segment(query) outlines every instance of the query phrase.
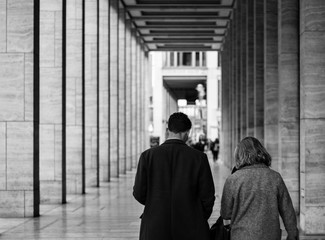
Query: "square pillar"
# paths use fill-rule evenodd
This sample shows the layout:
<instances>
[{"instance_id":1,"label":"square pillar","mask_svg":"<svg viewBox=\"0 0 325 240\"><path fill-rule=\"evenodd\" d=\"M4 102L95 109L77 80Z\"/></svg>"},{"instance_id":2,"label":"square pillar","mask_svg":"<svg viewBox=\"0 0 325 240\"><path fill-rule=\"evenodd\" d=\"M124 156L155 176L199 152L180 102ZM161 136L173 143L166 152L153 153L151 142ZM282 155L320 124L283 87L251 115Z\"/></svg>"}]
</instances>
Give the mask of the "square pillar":
<instances>
[{"instance_id":1,"label":"square pillar","mask_svg":"<svg viewBox=\"0 0 325 240\"><path fill-rule=\"evenodd\" d=\"M62 203L62 122L62 102L63 98L62 73L63 68L62 61L62 15L63 5L62 0L54 3L50 0L40 1L40 147L40 183L41 203Z\"/></svg>"},{"instance_id":2,"label":"square pillar","mask_svg":"<svg viewBox=\"0 0 325 240\"><path fill-rule=\"evenodd\" d=\"M99 7L100 10L99 15L99 148L100 180L105 182L110 180L109 163L109 104L109 50L109 5L108 1L104 0L99 0Z\"/></svg>"},{"instance_id":3,"label":"square pillar","mask_svg":"<svg viewBox=\"0 0 325 240\"><path fill-rule=\"evenodd\" d=\"M125 111L126 117L126 168L128 171L132 170L132 115L132 62L132 48L131 27L131 20L127 18L126 23L126 55L125 59L126 65L126 81L125 85L126 89L126 109Z\"/></svg>"},{"instance_id":4,"label":"square pillar","mask_svg":"<svg viewBox=\"0 0 325 240\"><path fill-rule=\"evenodd\" d=\"M110 124L109 148L110 150L110 177L119 177L119 158L118 154L119 144L119 123L118 125L119 119L119 86L118 88L119 80L118 62L119 54L118 50L119 48L119 40L118 36L119 20L118 22L119 14L119 0L110 0L110 15L109 13L110 20L110 30L109 34L110 40L110 67L109 90L109 103L110 115L109 113L110 120L109 124Z\"/></svg>"},{"instance_id":5,"label":"square pillar","mask_svg":"<svg viewBox=\"0 0 325 240\"><path fill-rule=\"evenodd\" d=\"M126 96L126 73L125 75L126 67L125 63L126 57L126 34L125 21L126 13L124 8L120 2L119 13L118 36L119 41L118 44L119 48L118 57L118 72L119 76L118 81L119 100L118 98L119 112L118 131L119 147L118 151L119 161L119 174L126 174Z\"/></svg>"},{"instance_id":6,"label":"square pillar","mask_svg":"<svg viewBox=\"0 0 325 240\"><path fill-rule=\"evenodd\" d=\"M40 111L39 106L39 27L39 1L27 0L24 1L12 0L10 1L0 1L0 29L1 33L0 42L0 80L1 84L0 93L0 200L0 213L1 217L30 217L39 215L39 203L40 199L39 184L39 115Z\"/></svg>"},{"instance_id":7,"label":"square pillar","mask_svg":"<svg viewBox=\"0 0 325 240\"><path fill-rule=\"evenodd\" d=\"M82 61L83 53L83 45L82 38L83 28L82 24L83 18L82 0L75 1L67 0L66 25L66 103L66 182L66 188L67 194L71 194L82 193L82 157L83 151L82 147L83 129L83 118L82 120L83 105L82 101L83 95L82 81L83 75Z\"/></svg>"},{"instance_id":8,"label":"square pillar","mask_svg":"<svg viewBox=\"0 0 325 240\"><path fill-rule=\"evenodd\" d=\"M299 117L299 2L295 0L281 0L279 3L279 20L278 24L279 54L279 60L278 64L279 70L279 146L279 170L286 184L293 202L294 207L297 212L299 211L299 124L300 126Z\"/></svg>"},{"instance_id":9,"label":"square pillar","mask_svg":"<svg viewBox=\"0 0 325 240\"><path fill-rule=\"evenodd\" d=\"M255 7L254 16L254 55L255 53L254 60L254 137L260 140L263 145L264 141L264 1L258 0L254 0L254 9Z\"/></svg>"},{"instance_id":10,"label":"square pillar","mask_svg":"<svg viewBox=\"0 0 325 240\"><path fill-rule=\"evenodd\" d=\"M325 97L325 84L324 80L325 76L325 50L324 46L325 38L325 1L310 1L302 0L300 3L300 96L300 225L303 231L307 234L325 234L325 151L324 147L325 143L325 109L324 105Z\"/></svg>"},{"instance_id":11,"label":"square pillar","mask_svg":"<svg viewBox=\"0 0 325 240\"><path fill-rule=\"evenodd\" d=\"M279 126L278 122L279 114L279 101L278 97L279 91L278 60L278 0L264 0L264 15L265 37L264 39L265 43L264 49L265 53L264 72L264 100L265 98L264 107L264 145L272 157L272 168L277 171L279 170L278 164L279 154L279 141L278 143L279 135Z\"/></svg>"}]
</instances>

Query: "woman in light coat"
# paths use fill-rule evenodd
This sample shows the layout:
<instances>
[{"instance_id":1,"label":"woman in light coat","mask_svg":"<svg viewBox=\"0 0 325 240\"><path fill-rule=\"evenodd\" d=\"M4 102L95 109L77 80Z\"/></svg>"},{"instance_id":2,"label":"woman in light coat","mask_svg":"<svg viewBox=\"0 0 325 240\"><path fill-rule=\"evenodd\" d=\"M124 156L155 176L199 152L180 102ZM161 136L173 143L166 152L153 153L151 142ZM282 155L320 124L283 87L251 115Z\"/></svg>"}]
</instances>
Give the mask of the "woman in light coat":
<instances>
[{"instance_id":1,"label":"woman in light coat","mask_svg":"<svg viewBox=\"0 0 325 240\"><path fill-rule=\"evenodd\" d=\"M228 177L225 183L221 203L221 217L226 220L231 220L231 240L281 240L281 233L279 216L281 216L288 235L286 240L294 240L298 239L298 233L296 216L291 199L286 186L280 174L270 168L271 162L271 156L257 139L252 137L246 137L240 142L235 150L235 159L237 171Z\"/></svg>"}]
</instances>

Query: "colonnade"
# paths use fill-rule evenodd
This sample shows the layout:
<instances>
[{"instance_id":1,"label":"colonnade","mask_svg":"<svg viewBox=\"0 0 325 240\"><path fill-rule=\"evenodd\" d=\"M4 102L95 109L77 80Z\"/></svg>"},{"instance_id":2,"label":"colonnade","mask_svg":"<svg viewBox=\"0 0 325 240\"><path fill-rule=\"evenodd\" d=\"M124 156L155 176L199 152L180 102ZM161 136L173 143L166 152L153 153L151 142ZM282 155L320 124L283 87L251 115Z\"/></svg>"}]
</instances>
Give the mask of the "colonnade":
<instances>
[{"instance_id":1,"label":"colonnade","mask_svg":"<svg viewBox=\"0 0 325 240\"><path fill-rule=\"evenodd\" d=\"M221 141L222 157L229 167L234 166L233 152L238 142L246 136L255 136L264 144L272 157L272 168L280 172L286 183L300 220L300 226L306 234L316 234L325 233L325 147L325 107L324 103L325 83L324 78L325 60L325 3L321 1L295 0L242 0L236 1L222 53L222 132Z\"/></svg>"},{"instance_id":2,"label":"colonnade","mask_svg":"<svg viewBox=\"0 0 325 240\"><path fill-rule=\"evenodd\" d=\"M0 2L0 77L1 84L0 93L0 217L23 217L38 216L40 212L39 204L57 204L71 201L73 195L86 193L86 187L99 187L100 183L115 178L136 166L139 153L149 146L149 139L147 134L150 81L148 71L149 63L148 54L130 20L122 3L118 0L9 0Z\"/></svg>"}]
</instances>

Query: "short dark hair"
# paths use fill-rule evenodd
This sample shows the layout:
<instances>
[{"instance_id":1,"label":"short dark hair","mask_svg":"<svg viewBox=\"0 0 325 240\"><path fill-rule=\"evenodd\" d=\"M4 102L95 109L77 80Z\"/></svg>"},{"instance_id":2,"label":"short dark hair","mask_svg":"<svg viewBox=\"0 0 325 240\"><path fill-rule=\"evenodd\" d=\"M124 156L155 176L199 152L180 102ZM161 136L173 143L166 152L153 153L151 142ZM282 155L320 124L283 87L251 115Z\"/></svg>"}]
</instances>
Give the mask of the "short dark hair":
<instances>
[{"instance_id":1,"label":"short dark hair","mask_svg":"<svg viewBox=\"0 0 325 240\"><path fill-rule=\"evenodd\" d=\"M235 150L235 158L236 168L239 169L243 167L261 163L267 165L265 166L270 166L272 160L270 155L264 147L259 141L259 140L253 137L246 137L239 142Z\"/></svg>"},{"instance_id":2,"label":"short dark hair","mask_svg":"<svg viewBox=\"0 0 325 240\"><path fill-rule=\"evenodd\" d=\"M186 132L187 131L191 129L192 125L191 121L190 120L187 115L181 112L175 112L169 117L168 124L168 130L174 133Z\"/></svg>"}]
</instances>

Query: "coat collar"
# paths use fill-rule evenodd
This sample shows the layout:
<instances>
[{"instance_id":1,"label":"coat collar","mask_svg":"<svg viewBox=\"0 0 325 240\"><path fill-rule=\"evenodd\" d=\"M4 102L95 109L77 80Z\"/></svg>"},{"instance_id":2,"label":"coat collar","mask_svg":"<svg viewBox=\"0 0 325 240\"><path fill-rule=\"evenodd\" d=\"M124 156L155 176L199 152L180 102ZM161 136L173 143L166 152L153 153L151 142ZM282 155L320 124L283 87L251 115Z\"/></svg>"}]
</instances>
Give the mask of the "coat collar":
<instances>
[{"instance_id":1,"label":"coat collar","mask_svg":"<svg viewBox=\"0 0 325 240\"><path fill-rule=\"evenodd\" d=\"M182 140L178 139L168 139L162 144L184 144L186 143Z\"/></svg>"},{"instance_id":2,"label":"coat collar","mask_svg":"<svg viewBox=\"0 0 325 240\"><path fill-rule=\"evenodd\" d=\"M269 167L262 163L258 163L260 164L255 164L243 167L244 168L242 168L238 170L245 169L249 169L264 168L269 168Z\"/></svg>"}]
</instances>

